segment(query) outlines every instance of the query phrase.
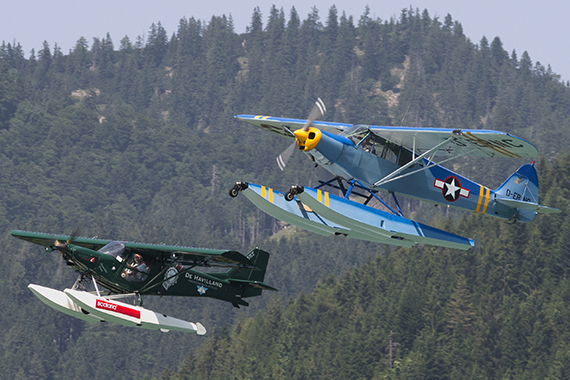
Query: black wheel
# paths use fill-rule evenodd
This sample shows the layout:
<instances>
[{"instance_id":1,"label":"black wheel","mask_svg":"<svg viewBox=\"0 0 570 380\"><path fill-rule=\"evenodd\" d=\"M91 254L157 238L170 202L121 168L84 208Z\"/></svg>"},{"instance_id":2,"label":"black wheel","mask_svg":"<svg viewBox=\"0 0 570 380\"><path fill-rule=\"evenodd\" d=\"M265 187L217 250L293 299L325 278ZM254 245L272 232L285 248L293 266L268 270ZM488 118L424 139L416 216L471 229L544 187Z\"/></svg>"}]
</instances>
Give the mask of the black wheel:
<instances>
[{"instance_id":1,"label":"black wheel","mask_svg":"<svg viewBox=\"0 0 570 380\"><path fill-rule=\"evenodd\" d=\"M229 193L230 197L235 198L239 193L239 189L237 189L237 186L235 186L229 190Z\"/></svg>"},{"instance_id":2,"label":"black wheel","mask_svg":"<svg viewBox=\"0 0 570 380\"><path fill-rule=\"evenodd\" d=\"M295 196L292 192L291 190L290 190L286 192L284 196L285 200L289 202L293 200Z\"/></svg>"}]
</instances>

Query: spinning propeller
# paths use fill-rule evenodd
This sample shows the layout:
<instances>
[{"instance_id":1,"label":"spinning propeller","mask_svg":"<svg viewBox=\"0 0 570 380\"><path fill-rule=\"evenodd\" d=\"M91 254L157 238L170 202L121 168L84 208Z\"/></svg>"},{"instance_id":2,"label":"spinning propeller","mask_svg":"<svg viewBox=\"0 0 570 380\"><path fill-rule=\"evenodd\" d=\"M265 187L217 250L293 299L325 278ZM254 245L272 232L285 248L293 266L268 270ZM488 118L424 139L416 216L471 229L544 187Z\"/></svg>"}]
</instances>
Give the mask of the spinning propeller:
<instances>
[{"instance_id":1,"label":"spinning propeller","mask_svg":"<svg viewBox=\"0 0 570 380\"><path fill-rule=\"evenodd\" d=\"M283 171L292 154L295 144L300 150L305 151L312 149L318 141L317 136L320 136L320 131L315 128L311 128L312 123L318 118L324 115L326 111L326 107L321 98L318 98L310 113L306 122L302 128L292 133L295 135L295 142L282 152L276 159L280 169Z\"/></svg>"},{"instance_id":2,"label":"spinning propeller","mask_svg":"<svg viewBox=\"0 0 570 380\"><path fill-rule=\"evenodd\" d=\"M65 241L55 240L54 245L53 243L52 249L60 252L60 255L57 268L52 280L53 285L56 286L60 285L60 280L62 275L62 271L63 265L66 260L64 260L64 255L68 252L69 246L77 235L79 229L75 228L69 238Z\"/></svg>"},{"instance_id":3,"label":"spinning propeller","mask_svg":"<svg viewBox=\"0 0 570 380\"><path fill-rule=\"evenodd\" d=\"M61 254L67 253L68 249L68 245L72 243L74 239L78 234L78 228L74 229L72 233L66 241L63 241L55 240L53 247L54 249L58 250Z\"/></svg>"},{"instance_id":4,"label":"spinning propeller","mask_svg":"<svg viewBox=\"0 0 570 380\"><path fill-rule=\"evenodd\" d=\"M58 240L55 241L53 246L54 248L62 253L66 253L68 249L68 245L70 241L70 239L67 240L69 241L65 241L61 242Z\"/></svg>"}]
</instances>

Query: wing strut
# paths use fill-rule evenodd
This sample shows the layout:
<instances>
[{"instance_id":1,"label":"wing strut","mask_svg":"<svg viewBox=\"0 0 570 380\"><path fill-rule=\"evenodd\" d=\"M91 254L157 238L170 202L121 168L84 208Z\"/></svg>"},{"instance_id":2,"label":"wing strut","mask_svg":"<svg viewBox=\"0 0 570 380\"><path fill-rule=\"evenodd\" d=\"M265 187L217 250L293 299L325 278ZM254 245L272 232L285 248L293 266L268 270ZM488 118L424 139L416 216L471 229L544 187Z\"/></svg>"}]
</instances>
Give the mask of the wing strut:
<instances>
[{"instance_id":1,"label":"wing strut","mask_svg":"<svg viewBox=\"0 0 570 380\"><path fill-rule=\"evenodd\" d=\"M391 179L403 171L412 166L416 163L421 160L428 155L431 154L433 155L428 159L428 164L425 168L430 166L433 158L438 149L449 141L453 137L449 137L443 141L414 159L403 166L394 171L375 183L373 187L376 187L386 183ZM415 138L414 141L415 143Z\"/></svg>"},{"instance_id":2,"label":"wing strut","mask_svg":"<svg viewBox=\"0 0 570 380\"><path fill-rule=\"evenodd\" d=\"M332 186L331 184L336 180L340 187L344 195L346 192L346 190L342 184L342 182L340 181L339 177L335 177L325 182L321 181L320 181L321 183L317 186L314 188L318 189L325 186Z\"/></svg>"},{"instance_id":3,"label":"wing strut","mask_svg":"<svg viewBox=\"0 0 570 380\"><path fill-rule=\"evenodd\" d=\"M348 189L345 189L340 177L336 177L326 182L321 181L320 185L314 188L319 189L325 186L330 186L341 190L343 194L343 198L349 200L349 197L352 193L355 186L367 191L370 195L368 196L361 194L355 192L355 194L362 197L366 199L364 205L368 204L372 198L375 198L393 213L399 216L403 216L400 206L394 193L391 192L398 209L398 213L394 210L384 201L376 195L375 191L372 190L364 186L361 182L354 178L349 182L347 181L349 185ZM332 185L332 182L336 180L338 183L338 187Z\"/></svg>"},{"instance_id":4,"label":"wing strut","mask_svg":"<svg viewBox=\"0 0 570 380\"><path fill-rule=\"evenodd\" d=\"M345 195L344 198L348 200L353 188L356 183L365 189L375 198L380 202L393 213L396 215L404 217L403 216L400 207L393 193L392 193L396 202L399 212L397 212L391 208L388 204L379 197L371 190L363 186L361 182L353 178L350 183L350 186Z\"/></svg>"},{"instance_id":5,"label":"wing strut","mask_svg":"<svg viewBox=\"0 0 570 380\"><path fill-rule=\"evenodd\" d=\"M400 206L396 196L394 192L392 191L389 192L392 194L392 195L398 209L399 213L400 216L404 217L403 213Z\"/></svg>"},{"instance_id":6,"label":"wing strut","mask_svg":"<svg viewBox=\"0 0 570 380\"><path fill-rule=\"evenodd\" d=\"M101 296L99 289L97 285L97 283L93 275L91 275L91 276L93 283L95 289L98 297L102 297Z\"/></svg>"},{"instance_id":7,"label":"wing strut","mask_svg":"<svg viewBox=\"0 0 570 380\"><path fill-rule=\"evenodd\" d=\"M433 156L428 159L428 164L419 169L410 172L403 175L395 176L404 170L413 165L423 158L429 151L425 153L401 167L375 183L374 183L373 187L377 187L385 184L420 172L442 164L449 161L457 158L462 157L476 150L476 148L466 153L459 154L436 163L432 161ZM429 150L431 151L438 148L441 145L439 145Z\"/></svg>"},{"instance_id":8,"label":"wing strut","mask_svg":"<svg viewBox=\"0 0 570 380\"><path fill-rule=\"evenodd\" d=\"M154 281L160 276L166 273L166 271L174 265L175 267L176 263L175 261L172 265L167 266L162 270L150 281L148 281L146 285L141 288L138 292L141 293L144 291L149 292L150 290L155 288L167 281L175 277L179 277L180 275L184 274L190 270L195 267L195 265L187 267L173 275L158 282L153 284Z\"/></svg>"},{"instance_id":9,"label":"wing strut","mask_svg":"<svg viewBox=\"0 0 570 380\"><path fill-rule=\"evenodd\" d=\"M346 180L345 180L341 177L337 176L328 181L324 182L326 181L319 180L320 184L314 188L317 189L321 189L322 187L329 186L335 189L337 189L341 191L343 195L343 197L346 197L347 189L344 187L343 180L349 183L351 183ZM355 192L351 192L351 194L353 193L359 196L367 199L368 203L372 197L373 196L369 196ZM369 189L359 184L357 187L367 191L369 191ZM338 185L333 185L332 183L336 180Z\"/></svg>"}]
</instances>

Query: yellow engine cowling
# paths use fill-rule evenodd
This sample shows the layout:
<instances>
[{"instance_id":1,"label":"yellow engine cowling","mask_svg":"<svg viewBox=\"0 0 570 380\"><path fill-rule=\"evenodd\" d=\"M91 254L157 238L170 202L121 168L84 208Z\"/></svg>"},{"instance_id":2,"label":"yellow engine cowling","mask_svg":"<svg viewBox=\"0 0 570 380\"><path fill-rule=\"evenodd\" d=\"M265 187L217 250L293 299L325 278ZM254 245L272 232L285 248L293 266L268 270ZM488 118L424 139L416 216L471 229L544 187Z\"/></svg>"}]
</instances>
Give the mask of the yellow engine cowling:
<instances>
[{"instance_id":1,"label":"yellow engine cowling","mask_svg":"<svg viewBox=\"0 0 570 380\"><path fill-rule=\"evenodd\" d=\"M296 138L296 143L298 147L301 151L309 151L316 147L316 146L320 140L321 136L321 132L319 129L310 127L307 131L300 129L293 131Z\"/></svg>"}]
</instances>

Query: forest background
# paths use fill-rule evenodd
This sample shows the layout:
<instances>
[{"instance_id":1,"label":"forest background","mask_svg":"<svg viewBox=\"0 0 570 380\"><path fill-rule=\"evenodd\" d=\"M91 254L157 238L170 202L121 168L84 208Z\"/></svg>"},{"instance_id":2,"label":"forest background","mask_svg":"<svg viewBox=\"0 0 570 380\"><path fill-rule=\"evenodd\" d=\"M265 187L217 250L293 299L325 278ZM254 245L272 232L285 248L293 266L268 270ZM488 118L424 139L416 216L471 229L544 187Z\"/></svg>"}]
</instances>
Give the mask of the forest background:
<instances>
[{"instance_id":1,"label":"forest background","mask_svg":"<svg viewBox=\"0 0 570 380\"><path fill-rule=\"evenodd\" d=\"M90 42L81 37L69 55L48 44L26 57L19 43L0 46L0 243L2 247L0 289L0 377L9 379L128 378L204 379L229 378L566 378L570 377L569 241L568 200L570 89L551 69L531 60L527 53L505 52L499 38L471 42L450 15L441 20L417 9L404 9L398 19L380 20L365 13L356 21L331 7L322 21L317 8L302 20L293 8L288 15L272 6L265 26L258 7L246 34L236 35L230 18L214 16L208 23L184 18L170 35L159 23L151 25L147 38L122 39L117 49L109 35ZM541 184L541 203L564 210L562 214L539 217L531 224L513 225L485 216L463 214L411 201L404 202L405 214L458 234L482 236L482 250L463 252L426 246L403 249L340 238L324 238L285 225L263 214L242 197L231 199L226 193L235 181L252 181L284 190L293 184L313 184L325 175L298 153L284 172L279 171L273 158L291 142L234 120L233 115L244 113L304 118L318 95L328 104L325 120L369 124L498 129L533 141L543 155L536 160ZM266 282L281 290L252 300L250 308L238 310L215 299L150 299L145 305L177 317L204 323L209 332L205 337L86 324L50 309L34 297L26 285L33 283L63 289L76 279L57 255L10 237L11 229L69 234L79 228L83 236L245 250L258 246L272 253ZM494 188L525 161L495 159L457 160L452 169Z\"/></svg>"}]
</instances>

